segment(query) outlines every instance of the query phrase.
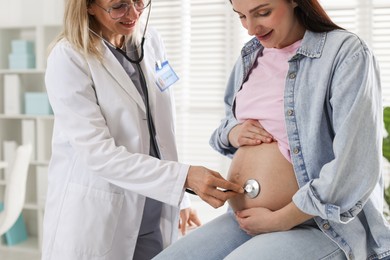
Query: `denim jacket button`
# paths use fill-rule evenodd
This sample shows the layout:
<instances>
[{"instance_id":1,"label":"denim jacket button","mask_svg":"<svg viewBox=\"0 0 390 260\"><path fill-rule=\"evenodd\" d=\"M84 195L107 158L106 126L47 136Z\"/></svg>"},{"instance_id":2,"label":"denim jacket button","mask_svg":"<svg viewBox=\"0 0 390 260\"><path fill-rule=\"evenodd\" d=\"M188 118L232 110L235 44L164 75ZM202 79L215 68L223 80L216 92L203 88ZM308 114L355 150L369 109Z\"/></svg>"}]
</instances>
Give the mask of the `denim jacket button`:
<instances>
[{"instance_id":1,"label":"denim jacket button","mask_svg":"<svg viewBox=\"0 0 390 260\"><path fill-rule=\"evenodd\" d=\"M331 227L330 226L328 223L324 223L326 224L323 224L323 227L326 231L327 230Z\"/></svg>"},{"instance_id":2,"label":"denim jacket button","mask_svg":"<svg viewBox=\"0 0 390 260\"><path fill-rule=\"evenodd\" d=\"M295 112L291 109L287 111L287 115L290 116L292 116L294 113Z\"/></svg>"},{"instance_id":3,"label":"denim jacket button","mask_svg":"<svg viewBox=\"0 0 390 260\"><path fill-rule=\"evenodd\" d=\"M352 259L350 260L354 259L353 256L353 254L351 253L349 253L349 259Z\"/></svg>"},{"instance_id":4,"label":"denim jacket button","mask_svg":"<svg viewBox=\"0 0 390 260\"><path fill-rule=\"evenodd\" d=\"M290 79L295 79L296 77L296 73L290 73L289 76Z\"/></svg>"},{"instance_id":5,"label":"denim jacket button","mask_svg":"<svg viewBox=\"0 0 390 260\"><path fill-rule=\"evenodd\" d=\"M299 149L298 148L294 148L293 152L294 154L298 154L299 153Z\"/></svg>"}]
</instances>

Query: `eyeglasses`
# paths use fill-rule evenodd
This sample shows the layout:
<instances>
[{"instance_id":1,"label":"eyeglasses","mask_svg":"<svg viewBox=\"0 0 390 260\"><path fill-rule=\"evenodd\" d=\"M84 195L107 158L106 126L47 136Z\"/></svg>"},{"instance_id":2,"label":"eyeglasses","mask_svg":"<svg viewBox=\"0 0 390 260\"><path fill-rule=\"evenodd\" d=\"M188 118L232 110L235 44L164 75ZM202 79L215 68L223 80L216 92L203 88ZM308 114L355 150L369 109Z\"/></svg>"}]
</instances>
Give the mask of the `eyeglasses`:
<instances>
[{"instance_id":1,"label":"eyeglasses","mask_svg":"<svg viewBox=\"0 0 390 260\"><path fill-rule=\"evenodd\" d=\"M134 6L135 9L139 12L143 11L146 8L150 5L150 0L136 0L129 3L118 3L107 9L99 5L95 2L93 3L95 4L99 7L106 11L110 16L113 20L119 19L128 13L128 12L130 8L130 4Z\"/></svg>"}]
</instances>

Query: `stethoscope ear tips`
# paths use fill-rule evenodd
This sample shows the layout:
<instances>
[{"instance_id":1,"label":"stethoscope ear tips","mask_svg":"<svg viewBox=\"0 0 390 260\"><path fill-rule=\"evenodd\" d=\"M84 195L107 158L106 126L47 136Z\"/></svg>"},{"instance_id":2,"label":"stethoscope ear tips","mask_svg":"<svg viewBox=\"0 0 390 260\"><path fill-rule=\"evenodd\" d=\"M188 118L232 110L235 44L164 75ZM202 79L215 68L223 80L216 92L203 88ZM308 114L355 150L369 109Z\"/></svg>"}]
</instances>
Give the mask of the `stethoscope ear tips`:
<instances>
[{"instance_id":1,"label":"stethoscope ear tips","mask_svg":"<svg viewBox=\"0 0 390 260\"><path fill-rule=\"evenodd\" d=\"M259 194L261 189L260 186L259 182L253 179L248 179L244 186L245 194L248 197L252 199L257 197Z\"/></svg>"}]
</instances>

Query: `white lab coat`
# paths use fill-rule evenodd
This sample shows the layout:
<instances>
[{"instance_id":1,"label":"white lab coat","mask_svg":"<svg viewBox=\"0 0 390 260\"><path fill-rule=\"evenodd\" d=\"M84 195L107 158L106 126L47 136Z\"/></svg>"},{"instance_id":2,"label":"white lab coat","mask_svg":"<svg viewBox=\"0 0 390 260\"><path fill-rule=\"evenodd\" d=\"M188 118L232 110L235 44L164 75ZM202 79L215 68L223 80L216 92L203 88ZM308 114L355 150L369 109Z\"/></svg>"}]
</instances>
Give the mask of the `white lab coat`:
<instances>
[{"instance_id":1,"label":"white lab coat","mask_svg":"<svg viewBox=\"0 0 390 260\"><path fill-rule=\"evenodd\" d=\"M155 83L155 62L165 60L163 45L158 35L150 29L145 41L145 55L141 65L147 81L152 116L155 124L158 145L162 156L162 160L149 157L149 135L144 102L126 72L108 48L103 43L104 63L102 64L95 58L86 59L72 48L68 42L64 40L57 44L49 56L45 81L50 101L55 114L55 120L53 134L53 152L49 167L49 183L44 220L43 259L60 260L77 260L81 259L118 260L132 259L143 211L146 196L164 202L161 223L162 232L165 246L174 241L178 231L179 205L183 197L183 189L189 166L176 162L177 158L174 123L174 105L172 97L172 86L162 93Z\"/></svg>"}]
</instances>

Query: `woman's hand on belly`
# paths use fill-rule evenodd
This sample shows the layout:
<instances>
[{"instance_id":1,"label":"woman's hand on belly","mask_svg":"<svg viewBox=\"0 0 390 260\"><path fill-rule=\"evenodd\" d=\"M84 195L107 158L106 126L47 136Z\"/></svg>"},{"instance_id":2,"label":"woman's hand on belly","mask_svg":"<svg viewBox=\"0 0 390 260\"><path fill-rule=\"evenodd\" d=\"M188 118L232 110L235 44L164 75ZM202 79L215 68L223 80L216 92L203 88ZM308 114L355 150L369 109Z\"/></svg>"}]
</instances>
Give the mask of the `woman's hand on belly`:
<instances>
[{"instance_id":1,"label":"woman's hand on belly","mask_svg":"<svg viewBox=\"0 0 390 260\"><path fill-rule=\"evenodd\" d=\"M289 230L298 225L314 217L303 212L297 208L293 202L290 202L289 204L282 208L276 211L272 211L266 208L262 207L257 207L235 212L237 222L239 223L240 228L250 235L256 235L260 234L273 232L284 231Z\"/></svg>"},{"instance_id":2,"label":"woman's hand on belly","mask_svg":"<svg viewBox=\"0 0 390 260\"><path fill-rule=\"evenodd\" d=\"M269 143L273 141L272 135L267 132L261 125L258 120L249 119L240 124L239 124L232 128L228 135L229 143L236 148L243 146L252 145L258 145L262 143Z\"/></svg>"},{"instance_id":3,"label":"woman's hand on belly","mask_svg":"<svg viewBox=\"0 0 390 260\"><path fill-rule=\"evenodd\" d=\"M256 207L240 211L235 212L236 218L240 226L240 228L250 235L257 235L262 233L266 233L278 231L282 230L275 222L275 218L272 211L266 208L260 207Z\"/></svg>"}]
</instances>

